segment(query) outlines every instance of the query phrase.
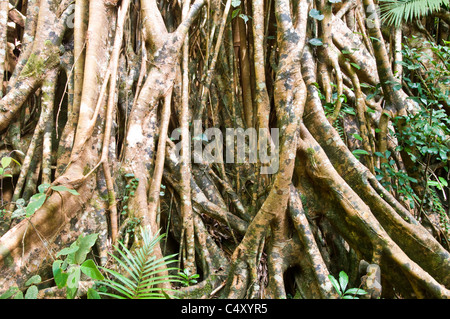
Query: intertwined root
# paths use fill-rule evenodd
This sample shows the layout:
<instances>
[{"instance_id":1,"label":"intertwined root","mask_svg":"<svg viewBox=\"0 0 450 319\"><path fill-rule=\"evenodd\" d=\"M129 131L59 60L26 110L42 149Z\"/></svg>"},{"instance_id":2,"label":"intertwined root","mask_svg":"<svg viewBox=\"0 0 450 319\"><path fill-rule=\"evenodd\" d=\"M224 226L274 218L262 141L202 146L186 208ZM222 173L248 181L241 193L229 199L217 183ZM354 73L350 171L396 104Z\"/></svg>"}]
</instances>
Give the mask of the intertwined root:
<instances>
[{"instance_id":1,"label":"intertwined root","mask_svg":"<svg viewBox=\"0 0 450 319\"><path fill-rule=\"evenodd\" d=\"M346 4L334 15L329 2L317 0L315 5L325 13L318 29L324 45L313 52L307 41L313 36L309 27L311 1L273 0L277 26L272 55L265 57L268 38L265 30L271 27L264 1L251 1L252 30L241 19L228 24L231 0L223 8L219 1L211 1L208 8L213 12L207 28L196 20L205 21L210 15L200 16L205 0L183 2L180 25L166 27L174 13L153 0L139 0L141 20L128 1L116 1L94 0L75 0L74 53L62 52L61 45L67 29L66 21L72 13L67 1L30 1L22 53L8 85L9 91L0 101L0 133L6 130L12 145L20 147L14 136L23 129L17 118L29 97L39 88L43 93L41 112L26 145L21 168L11 196L13 201L35 189L38 181L77 189L79 196L54 192L31 218L12 225L8 214L3 227L6 233L0 239L1 265L0 288L24 283L31 275L44 269L58 251L84 232L100 232L96 249L101 264L105 265L112 240L130 240L122 237L136 218L155 232L166 224L170 240L155 249L158 258L170 251L180 252L180 267L203 275L200 284L179 290L191 297L258 298L285 298L293 292L304 298L338 298L328 276L344 269L351 273L354 284L363 286L375 299L392 287L404 297L448 298L450 283L450 255L374 177L375 163L369 155L357 161L336 130L342 100L338 98L330 117L326 117L316 84L323 88L326 102L334 102L331 81L336 82L337 95L346 94L355 106L356 113L354 125L362 140L362 148L368 153L387 150L389 118L404 113L407 105L405 92L393 88L393 73L379 25L365 29L360 10L354 10L362 40L341 19L352 7ZM191 164L189 125L192 119L199 119L204 127L253 127L265 130L274 125L280 129L279 170L267 177L260 174L263 163L235 165L200 163ZM63 129L53 116L61 109L54 103L61 71L66 72L68 98L67 121ZM386 104L368 102L361 86L362 81L374 85L381 83ZM183 156L178 157L168 130L181 122ZM125 202L120 192L131 175L138 184ZM58 150L52 149L52 132L61 132ZM258 150L266 145L271 136L261 136L258 141ZM130 21L142 21L142 37L133 35L139 29ZM377 144L372 133L374 124L380 131ZM201 71L193 70L192 61L201 64ZM380 116L368 117L367 106ZM126 216L118 216L118 205L123 208ZM372 0L364 0L365 7L373 5ZM0 44L4 45L4 33L0 33ZM378 40L371 44L367 36ZM272 63L268 73L267 59Z\"/></svg>"}]
</instances>

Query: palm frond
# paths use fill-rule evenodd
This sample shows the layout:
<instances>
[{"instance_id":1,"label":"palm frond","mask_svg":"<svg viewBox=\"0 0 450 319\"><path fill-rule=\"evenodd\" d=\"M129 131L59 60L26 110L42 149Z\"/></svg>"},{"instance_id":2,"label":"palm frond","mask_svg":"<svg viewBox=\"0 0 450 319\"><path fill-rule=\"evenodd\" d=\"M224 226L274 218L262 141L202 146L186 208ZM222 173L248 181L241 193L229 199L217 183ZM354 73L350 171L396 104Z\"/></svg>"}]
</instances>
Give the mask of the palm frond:
<instances>
[{"instance_id":1,"label":"palm frond","mask_svg":"<svg viewBox=\"0 0 450 319\"><path fill-rule=\"evenodd\" d=\"M443 6L449 6L449 0L380 0L380 17L383 22L391 25L400 26L402 22L407 22L416 19L420 18L433 12L439 11Z\"/></svg>"},{"instance_id":2,"label":"palm frond","mask_svg":"<svg viewBox=\"0 0 450 319\"><path fill-rule=\"evenodd\" d=\"M173 270L180 270L174 267L168 267L168 265L177 262L174 258L177 254L161 257L163 258L156 258L153 253L155 245L165 236L156 234L153 238L149 229L143 230L141 227L141 233L143 246L136 249L132 252L119 242L119 246L114 247L120 256L111 255L117 262L123 270L124 274L118 272L104 267L100 267L114 279L104 279L101 283L120 294L102 292L101 294L111 297L123 299L163 299L167 298L167 293L175 291L170 289L165 289L163 293L160 288L156 286L160 284L180 282L179 277L171 275L167 276L160 275L162 269Z\"/></svg>"}]
</instances>

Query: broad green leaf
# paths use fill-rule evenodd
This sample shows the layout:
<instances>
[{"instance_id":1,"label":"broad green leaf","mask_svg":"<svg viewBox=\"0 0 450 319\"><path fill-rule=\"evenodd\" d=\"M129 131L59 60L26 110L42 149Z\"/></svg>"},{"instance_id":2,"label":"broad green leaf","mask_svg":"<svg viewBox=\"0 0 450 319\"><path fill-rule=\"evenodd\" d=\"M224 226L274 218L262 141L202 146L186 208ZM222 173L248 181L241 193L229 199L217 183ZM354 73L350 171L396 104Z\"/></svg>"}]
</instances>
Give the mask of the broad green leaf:
<instances>
[{"instance_id":1,"label":"broad green leaf","mask_svg":"<svg viewBox=\"0 0 450 319\"><path fill-rule=\"evenodd\" d=\"M79 248L74 254L70 255L69 263L76 264L81 265L79 264L83 263L92 246L94 245L97 239L98 235L99 234L95 233L86 236L80 235L77 241Z\"/></svg>"},{"instance_id":2,"label":"broad green leaf","mask_svg":"<svg viewBox=\"0 0 450 319\"><path fill-rule=\"evenodd\" d=\"M68 276L68 274L64 272L63 271L61 268L62 261L61 260L57 260L53 263L52 268L53 274L55 283L59 289L63 288L66 284Z\"/></svg>"},{"instance_id":3,"label":"broad green leaf","mask_svg":"<svg viewBox=\"0 0 450 319\"><path fill-rule=\"evenodd\" d=\"M25 299L37 299L38 291L38 289L34 284L27 289L25 296Z\"/></svg>"},{"instance_id":4,"label":"broad green leaf","mask_svg":"<svg viewBox=\"0 0 450 319\"><path fill-rule=\"evenodd\" d=\"M59 186L51 186L51 189L55 191L61 192L66 191L74 195L79 195L79 194L76 190L72 189L69 188L61 185L57 185Z\"/></svg>"},{"instance_id":5,"label":"broad green leaf","mask_svg":"<svg viewBox=\"0 0 450 319\"><path fill-rule=\"evenodd\" d=\"M443 186L447 187L448 185L447 179L446 181L443 177L439 177L438 176L439 180Z\"/></svg>"},{"instance_id":6,"label":"broad green leaf","mask_svg":"<svg viewBox=\"0 0 450 319\"><path fill-rule=\"evenodd\" d=\"M355 295L353 294L360 295L364 295L368 293L362 289L356 288L351 288L347 290L346 289L345 294L350 294Z\"/></svg>"},{"instance_id":7,"label":"broad green leaf","mask_svg":"<svg viewBox=\"0 0 450 319\"><path fill-rule=\"evenodd\" d=\"M240 6L241 2L241 0L232 0L231 6L232 5L233 7L237 7Z\"/></svg>"},{"instance_id":8,"label":"broad green leaf","mask_svg":"<svg viewBox=\"0 0 450 319\"><path fill-rule=\"evenodd\" d=\"M40 283L41 281L41 276L37 275L32 276L29 280L28 278L28 280L25 284L25 286L27 286Z\"/></svg>"},{"instance_id":9,"label":"broad green leaf","mask_svg":"<svg viewBox=\"0 0 450 319\"><path fill-rule=\"evenodd\" d=\"M19 290L16 294L15 294L13 299L24 299L24 297L23 292Z\"/></svg>"},{"instance_id":10,"label":"broad green leaf","mask_svg":"<svg viewBox=\"0 0 450 319\"><path fill-rule=\"evenodd\" d=\"M26 215L26 212L24 208L22 207L20 207L14 211L11 216L12 219L17 218L18 218L22 217Z\"/></svg>"},{"instance_id":11,"label":"broad green leaf","mask_svg":"<svg viewBox=\"0 0 450 319\"><path fill-rule=\"evenodd\" d=\"M313 38L309 40L309 43L314 46L322 46L323 44L322 40L318 38Z\"/></svg>"},{"instance_id":12,"label":"broad green leaf","mask_svg":"<svg viewBox=\"0 0 450 319\"><path fill-rule=\"evenodd\" d=\"M58 252L56 256L57 257L64 255L67 255L72 254L79 250L79 247L77 242L73 242L70 247L65 248Z\"/></svg>"},{"instance_id":13,"label":"broad green leaf","mask_svg":"<svg viewBox=\"0 0 450 319\"><path fill-rule=\"evenodd\" d=\"M239 17L243 19L245 24L248 22L249 18L247 15L243 14L239 14Z\"/></svg>"},{"instance_id":14,"label":"broad green leaf","mask_svg":"<svg viewBox=\"0 0 450 319\"><path fill-rule=\"evenodd\" d=\"M363 140L361 136L360 135L355 133L354 135L353 133L353 137L358 140L361 141Z\"/></svg>"},{"instance_id":15,"label":"broad green leaf","mask_svg":"<svg viewBox=\"0 0 450 319\"><path fill-rule=\"evenodd\" d=\"M316 9L311 9L309 13L309 16L320 21L324 19L324 15L322 15L320 11Z\"/></svg>"},{"instance_id":16,"label":"broad green leaf","mask_svg":"<svg viewBox=\"0 0 450 319\"><path fill-rule=\"evenodd\" d=\"M239 14L240 10L240 8L236 8L238 9L233 10L232 15L232 19L233 19Z\"/></svg>"},{"instance_id":17,"label":"broad green leaf","mask_svg":"<svg viewBox=\"0 0 450 319\"><path fill-rule=\"evenodd\" d=\"M6 292L1 295L0 294L0 299L7 299L9 298L19 291L19 288L16 286L12 286L14 287L10 287Z\"/></svg>"},{"instance_id":18,"label":"broad green leaf","mask_svg":"<svg viewBox=\"0 0 450 319\"><path fill-rule=\"evenodd\" d=\"M66 289L66 293L67 299L74 299L76 295L78 288L79 287L75 287L71 288L67 287Z\"/></svg>"},{"instance_id":19,"label":"broad green leaf","mask_svg":"<svg viewBox=\"0 0 450 319\"><path fill-rule=\"evenodd\" d=\"M68 271L67 286L69 289L78 288L78 286L81 274L80 267L78 266L72 266Z\"/></svg>"},{"instance_id":20,"label":"broad green leaf","mask_svg":"<svg viewBox=\"0 0 450 319\"><path fill-rule=\"evenodd\" d=\"M38 188L39 193L45 193L50 186L50 184L46 183L39 185Z\"/></svg>"},{"instance_id":21,"label":"broad green leaf","mask_svg":"<svg viewBox=\"0 0 450 319\"><path fill-rule=\"evenodd\" d=\"M31 197L30 201L26 208L26 217L30 217L40 208L41 208L44 203L46 199L46 195L43 193L37 193Z\"/></svg>"},{"instance_id":22,"label":"broad green leaf","mask_svg":"<svg viewBox=\"0 0 450 319\"><path fill-rule=\"evenodd\" d=\"M12 158L10 157L6 157L8 156L4 157L1 160L1 165L4 169L5 168L9 166L12 160Z\"/></svg>"},{"instance_id":23,"label":"broad green leaf","mask_svg":"<svg viewBox=\"0 0 450 319\"><path fill-rule=\"evenodd\" d=\"M26 203L24 199L23 198L19 198L18 200L17 198L16 205L19 206L23 206L21 207L25 206Z\"/></svg>"},{"instance_id":24,"label":"broad green leaf","mask_svg":"<svg viewBox=\"0 0 450 319\"><path fill-rule=\"evenodd\" d=\"M90 260L86 260L81 266L81 271L86 275L95 280L103 280L104 278L93 261L94 260L88 259Z\"/></svg>"},{"instance_id":25,"label":"broad green leaf","mask_svg":"<svg viewBox=\"0 0 450 319\"><path fill-rule=\"evenodd\" d=\"M345 292L348 282L348 275L343 271L342 270L339 274L339 280L340 286L342 291Z\"/></svg>"},{"instance_id":26,"label":"broad green leaf","mask_svg":"<svg viewBox=\"0 0 450 319\"><path fill-rule=\"evenodd\" d=\"M328 277L336 291L341 297L342 294L338 281L333 277L335 276L329 275L328 276Z\"/></svg>"},{"instance_id":27,"label":"broad green leaf","mask_svg":"<svg viewBox=\"0 0 450 319\"><path fill-rule=\"evenodd\" d=\"M99 294L95 289L91 288L89 288L87 294L87 298L90 299L101 299L100 295Z\"/></svg>"}]
</instances>

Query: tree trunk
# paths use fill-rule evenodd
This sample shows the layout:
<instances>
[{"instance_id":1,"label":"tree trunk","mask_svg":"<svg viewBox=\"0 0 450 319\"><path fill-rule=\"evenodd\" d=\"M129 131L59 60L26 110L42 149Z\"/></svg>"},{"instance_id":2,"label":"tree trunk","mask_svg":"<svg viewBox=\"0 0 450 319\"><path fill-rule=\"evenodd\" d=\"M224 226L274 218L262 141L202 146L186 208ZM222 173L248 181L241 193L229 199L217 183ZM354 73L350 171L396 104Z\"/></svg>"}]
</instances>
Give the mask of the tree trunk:
<instances>
[{"instance_id":1,"label":"tree trunk","mask_svg":"<svg viewBox=\"0 0 450 319\"><path fill-rule=\"evenodd\" d=\"M398 195L384 188L375 174L389 159L378 161L374 155L396 147L390 128L395 117L407 114L417 107L395 82L406 74L389 58L401 59L401 29L397 29L393 47L386 43L372 0L349 2L341 6L327 1L258 0L241 2L238 7L234 1L80 0L22 1L15 8L0 0L0 54L0 91L0 157L12 157L18 161L0 175L1 216L0 223L0 294L15 284L21 287L35 273L50 279L49 268L59 250L70 245L81 234L99 233L95 249L95 262L106 266L113 245L120 241L132 249L140 245L133 222L170 235L155 248L156 257L178 253L180 267L201 275L198 284L178 289L184 298L339 298L328 277L343 271L350 275L350 285L366 289L373 298L450 298L450 260L448 231L430 231ZM13 217L21 198L27 203L42 183L76 190L80 195L48 189L45 203L28 218ZM409 154L397 152L391 156L407 164ZM369 86L380 88L375 99L369 99ZM432 229L437 230L449 221L446 214ZM132 194L127 192L132 180L138 182ZM354 115L343 114L344 107L353 107ZM311 9L321 10L322 20L313 15ZM377 285L372 283L374 269L378 269ZM358 158L353 151L361 148L365 155Z\"/></svg>"}]
</instances>

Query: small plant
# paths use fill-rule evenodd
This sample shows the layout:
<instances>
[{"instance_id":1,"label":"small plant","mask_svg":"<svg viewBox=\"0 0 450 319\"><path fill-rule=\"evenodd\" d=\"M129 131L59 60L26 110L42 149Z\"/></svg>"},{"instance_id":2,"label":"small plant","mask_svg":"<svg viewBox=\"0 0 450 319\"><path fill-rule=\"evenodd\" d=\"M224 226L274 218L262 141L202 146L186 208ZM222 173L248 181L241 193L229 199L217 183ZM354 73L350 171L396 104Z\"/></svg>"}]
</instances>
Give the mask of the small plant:
<instances>
[{"instance_id":1,"label":"small plant","mask_svg":"<svg viewBox=\"0 0 450 319\"><path fill-rule=\"evenodd\" d=\"M67 256L64 260L59 259L54 261L52 267L55 283L59 289L66 287L67 299L74 299L78 289L81 276L82 273L94 280L104 280L103 276L92 259L86 259L87 255L97 240L98 234L91 234L86 236L80 235L77 240L68 247L61 250L56 257ZM88 291L88 299L99 299L98 293L94 289L90 288Z\"/></svg>"},{"instance_id":2,"label":"small plant","mask_svg":"<svg viewBox=\"0 0 450 319\"><path fill-rule=\"evenodd\" d=\"M348 282L348 278L347 274L343 271L342 270L339 274L339 281L335 279L333 275L327 275L336 291L339 295L341 300L342 299L360 299L355 295L363 295L367 294L367 292L359 288L353 288L347 289Z\"/></svg>"},{"instance_id":3,"label":"small plant","mask_svg":"<svg viewBox=\"0 0 450 319\"><path fill-rule=\"evenodd\" d=\"M137 248L132 252L119 242L121 247L114 246L121 258L111 254L112 256L124 270L125 274L103 267L99 267L115 279L103 279L100 283L114 290L112 293L100 292L100 294L119 299L161 299L170 298L168 293L175 290L158 288L158 285L164 283L171 283L180 282L179 276L168 275L167 277L160 272L168 265L177 261L172 258L176 255L171 255L160 258L156 258L153 253L155 245L158 244L164 235L156 235L152 238L150 228L144 229L141 228L141 234L143 242L142 247ZM177 268L169 268L168 266L167 270L180 270Z\"/></svg>"},{"instance_id":4,"label":"small plant","mask_svg":"<svg viewBox=\"0 0 450 319\"><path fill-rule=\"evenodd\" d=\"M187 287L193 285L197 284L197 280L196 279L200 277L199 274L193 274L191 275L189 270L188 269L184 269L182 272L178 272L179 277L180 276L183 286Z\"/></svg>"},{"instance_id":5,"label":"small plant","mask_svg":"<svg viewBox=\"0 0 450 319\"><path fill-rule=\"evenodd\" d=\"M7 291L0 296L0 299L37 299L38 291L38 289L36 285L40 283L41 282L41 278L39 275L35 275L30 278L25 284L26 293L24 295L22 290L15 286L10 287Z\"/></svg>"},{"instance_id":6,"label":"small plant","mask_svg":"<svg viewBox=\"0 0 450 319\"><path fill-rule=\"evenodd\" d=\"M3 189L3 182L4 178L11 178L13 177L11 173L12 169L11 165L13 162L20 166L20 163L18 162L13 158L9 156L5 156L1 158L0 163L0 191L4 190ZM2 207L4 206L3 199L3 194L0 194L1 201L0 218L8 211Z\"/></svg>"},{"instance_id":7,"label":"small plant","mask_svg":"<svg viewBox=\"0 0 450 319\"><path fill-rule=\"evenodd\" d=\"M139 179L134 177L136 176L135 175L130 173L131 174L125 174L126 178L130 179L129 183L125 186L125 193L122 199L123 204L121 213L122 215L126 215L128 211L128 201L130 197L134 196L134 195L139 183Z\"/></svg>"},{"instance_id":8,"label":"small plant","mask_svg":"<svg viewBox=\"0 0 450 319\"><path fill-rule=\"evenodd\" d=\"M17 209L12 213L11 218L19 218L24 217L29 218L40 208L41 208L48 196L48 189L59 192L63 191L67 191L73 195L80 195L76 190L68 188L64 186L60 185L56 186L52 186L48 184L42 184L38 186L38 193L34 194L30 199L27 206L24 199L18 199L16 203Z\"/></svg>"},{"instance_id":9,"label":"small plant","mask_svg":"<svg viewBox=\"0 0 450 319\"><path fill-rule=\"evenodd\" d=\"M386 161L381 163L380 168L375 168L376 173L377 173L376 177L385 188L389 191L395 192L395 195L406 198L409 202L410 208L413 209L415 208L415 203L420 201L419 197L417 196L411 186L411 182L413 184L418 183L417 179L411 177L404 171L396 168L396 163L394 159L390 159L391 152L387 150L384 154L380 152L375 152L375 155L383 159L386 159Z\"/></svg>"}]
</instances>

